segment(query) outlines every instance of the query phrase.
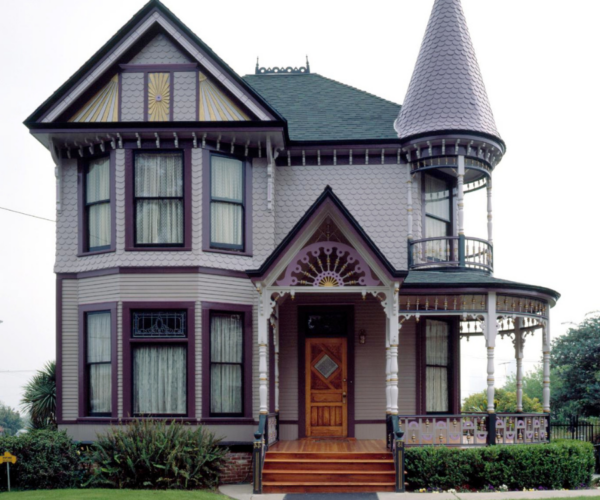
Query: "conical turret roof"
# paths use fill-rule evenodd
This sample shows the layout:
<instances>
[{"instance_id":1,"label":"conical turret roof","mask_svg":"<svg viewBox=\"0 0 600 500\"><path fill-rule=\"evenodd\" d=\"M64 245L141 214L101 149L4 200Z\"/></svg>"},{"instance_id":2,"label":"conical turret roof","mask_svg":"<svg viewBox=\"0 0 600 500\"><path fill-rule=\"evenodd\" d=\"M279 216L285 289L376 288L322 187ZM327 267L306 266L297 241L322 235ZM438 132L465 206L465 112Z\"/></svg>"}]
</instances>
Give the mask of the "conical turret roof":
<instances>
[{"instance_id":1,"label":"conical turret roof","mask_svg":"<svg viewBox=\"0 0 600 500\"><path fill-rule=\"evenodd\" d=\"M470 36L460 0L435 0L432 12L405 100L400 113L395 123L395 128L400 139L427 133L450 131L478 132L490 135L500 139Z\"/></svg>"}]
</instances>

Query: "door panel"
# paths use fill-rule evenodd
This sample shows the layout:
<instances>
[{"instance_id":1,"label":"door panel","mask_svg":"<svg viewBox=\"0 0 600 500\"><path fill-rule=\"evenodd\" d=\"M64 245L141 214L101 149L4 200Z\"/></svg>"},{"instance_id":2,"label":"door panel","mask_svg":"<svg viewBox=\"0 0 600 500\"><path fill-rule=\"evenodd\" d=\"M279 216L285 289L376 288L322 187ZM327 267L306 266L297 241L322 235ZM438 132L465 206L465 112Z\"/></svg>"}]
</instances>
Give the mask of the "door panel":
<instances>
[{"instance_id":1,"label":"door panel","mask_svg":"<svg viewBox=\"0 0 600 500\"><path fill-rule=\"evenodd\" d=\"M347 338L307 338L305 344L306 354L305 358L306 368L306 436L346 437L348 433L347 428Z\"/></svg>"}]
</instances>

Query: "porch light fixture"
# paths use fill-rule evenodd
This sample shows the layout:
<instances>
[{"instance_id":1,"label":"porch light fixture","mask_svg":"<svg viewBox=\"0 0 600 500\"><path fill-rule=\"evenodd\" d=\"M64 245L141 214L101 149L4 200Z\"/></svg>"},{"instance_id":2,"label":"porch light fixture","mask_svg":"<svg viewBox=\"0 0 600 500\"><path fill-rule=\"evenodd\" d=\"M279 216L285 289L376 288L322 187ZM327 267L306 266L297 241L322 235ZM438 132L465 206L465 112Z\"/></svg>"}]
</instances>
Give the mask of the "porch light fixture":
<instances>
[{"instance_id":1,"label":"porch light fixture","mask_svg":"<svg viewBox=\"0 0 600 500\"><path fill-rule=\"evenodd\" d=\"M363 329L362 328L359 332L359 344L366 344L366 339L367 335L365 330Z\"/></svg>"}]
</instances>

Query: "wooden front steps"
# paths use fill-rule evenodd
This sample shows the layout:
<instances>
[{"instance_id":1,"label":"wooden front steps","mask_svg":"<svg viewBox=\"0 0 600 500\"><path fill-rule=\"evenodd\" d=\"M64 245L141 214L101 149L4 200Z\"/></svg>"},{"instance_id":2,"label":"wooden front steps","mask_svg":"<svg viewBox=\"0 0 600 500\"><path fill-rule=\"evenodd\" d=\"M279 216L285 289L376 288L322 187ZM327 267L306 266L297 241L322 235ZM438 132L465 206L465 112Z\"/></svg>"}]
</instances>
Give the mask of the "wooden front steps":
<instances>
[{"instance_id":1,"label":"wooden front steps","mask_svg":"<svg viewBox=\"0 0 600 500\"><path fill-rule=\"evenodd\" d=\"M395 471L392 453L387 451L384 442L374 441L369 443L361 441L349 440L330 442L326 440L302 440L298 441L278 443L267 452L263 469L263 493L305 493L382 492L395 490Z\"/></svg>"}]
</instances>

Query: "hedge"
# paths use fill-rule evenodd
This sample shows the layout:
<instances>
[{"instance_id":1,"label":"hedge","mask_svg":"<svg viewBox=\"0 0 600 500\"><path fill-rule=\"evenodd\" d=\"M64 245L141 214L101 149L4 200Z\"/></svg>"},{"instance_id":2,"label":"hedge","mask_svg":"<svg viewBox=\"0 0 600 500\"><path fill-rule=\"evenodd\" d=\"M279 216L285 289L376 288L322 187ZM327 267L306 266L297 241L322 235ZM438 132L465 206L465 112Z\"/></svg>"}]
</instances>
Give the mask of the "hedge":
<instances>
[{"instance_id":1,"label":"hedge","mask_svg":"<svg viewBox=\"0 0 600 500\"><path fill-rule=\"evenodd\" d=\"M34 430L18 437L0 437L0 455L7 451L17 457L17 463L10 466L11 480L11 487L18 489L47 489L70 488L80 486L86 472L82 464L81 456L79 448L65 432L42 430ZM0 491L5 490L7 486L6 465L1 465L0 470Z\"/></svg>"},{"instance_id":2,"label":"hedge","mask_svg":"<svg viewBox=\"0 0 600 500\"><path fill-rule=\"evenodd\" d=\"M509 490L536 489L574 489L588 486L592 478L595 461L592 443L567 440L560 440L549 444L529 445L495 446L465 449L438 447L406 448L405 459L406 480L410 491L424 488L438 489L477 490L505 485Z\"/></svg>"}]
</instances>

